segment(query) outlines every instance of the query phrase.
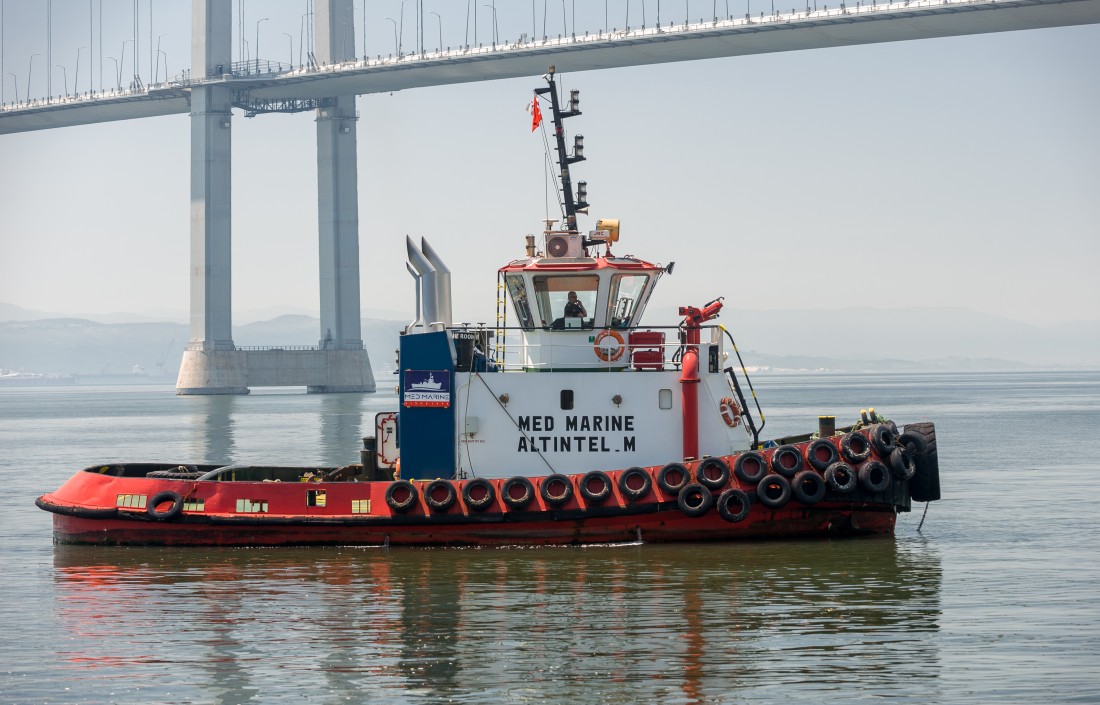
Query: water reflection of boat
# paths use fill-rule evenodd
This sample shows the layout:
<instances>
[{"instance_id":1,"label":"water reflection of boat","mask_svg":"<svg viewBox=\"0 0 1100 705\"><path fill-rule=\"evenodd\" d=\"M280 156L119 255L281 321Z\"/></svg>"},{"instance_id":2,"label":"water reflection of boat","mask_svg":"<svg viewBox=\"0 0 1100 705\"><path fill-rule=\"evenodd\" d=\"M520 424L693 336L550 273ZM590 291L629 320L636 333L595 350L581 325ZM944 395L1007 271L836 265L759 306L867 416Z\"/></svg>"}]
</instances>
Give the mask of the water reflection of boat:
<instances>
[{"instance_id":1,"label":"water reflection of boat","mask_svg":"<svg viewBox=\"0 0 1100 705\"><path fill-rule=\"evenodd\" d=\"M927 683L936 676L943 568L935 549L916 541L872 540L864 541L792 541L745 544L644 545L572 550L425 551L327 548L264 550L199 549L171 553L148 548L55 546L55 590L72 657L100 670L127 666L127 660L155 655L161 661L184 663L202 688L242 689L259 684L258 662L325 672L327 685L360 687L351 674L369 675L377 696L416 689L430 700L446 700L467 684L478 683L484 700L507 701L522 687L544 687L551 681L564 688L559 697L580 702L637 701L644 694L706 703L735 689L770 688L795 678L803 697L812 689L858 687L865 697L888 695L913 675ZM171 640L146 625L175 624ZM98 660L105 652L118 661Z\"/></svg>"},{"instance_id":2,"label":"water reflection of boat","mask_svg":"<svg viewBox=\"0 0 1100 705\"><path fill-rule=\"evenodd\" d=\"M581 138L568 154L562 121L580 114L577 91L562 110L552 70L534 98L551 104L564 205L561 229L548 220L542 248L528 235L525 256L498 269L498 318L493 327L451 324L450 273L433 248L408 241L410 268L418 273L423 307L400 339L400 408L377 416L376 433L360 464L341 467L223 466L164 463L112 463L85 468L56 491L38 498L38 506L54 513L54 536L60 542L185 545L415 544L436 545L571 544L637 541L664 542L893 532L898 512L910 511L911 502L939 499L934 426L926 422L899 427L869 409L855 423L838 428L833 417L820 417L816 431L767 440L760 406L752 413L745 394L756 397L730 332L714 322L723 308L722 298L680 309L681 320L665 327L642 325L641 318L658 282L674 268L611 252L620 238L619 220L598 220L595 229L582 234L576 219L589 210L583 181L573 190L569 168L584 158Z\"/></svg>"}]
</instances>

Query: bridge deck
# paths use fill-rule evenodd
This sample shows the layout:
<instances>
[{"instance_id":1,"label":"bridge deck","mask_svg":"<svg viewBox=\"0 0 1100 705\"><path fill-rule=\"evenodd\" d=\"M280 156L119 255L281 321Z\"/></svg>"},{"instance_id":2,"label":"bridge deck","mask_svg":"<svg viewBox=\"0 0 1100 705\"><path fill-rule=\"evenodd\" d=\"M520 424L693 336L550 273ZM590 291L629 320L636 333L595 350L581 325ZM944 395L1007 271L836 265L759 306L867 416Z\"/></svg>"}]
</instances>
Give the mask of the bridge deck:
<instances>
[{"instance_id":1,"label":"bridge deck","mask_svg":"<svg viewBox=\"0 0 1100 705\"><path fill-rule=\"evenodd\" d=\"M565 73L649 64L1018 30L1100 23L1100 0L921 0L914 2L862 5L810 12L800 12L580 36L402 56L261 74L237 73L177 80L129 91L112 91L51 101L38 100L0 108L0 134L189 112L191 86L213 83L232 84L239 104L260 101L308 101L331 96L386 92L437 85L539 75L552 63Z\"/></svg>"}]
</instances>

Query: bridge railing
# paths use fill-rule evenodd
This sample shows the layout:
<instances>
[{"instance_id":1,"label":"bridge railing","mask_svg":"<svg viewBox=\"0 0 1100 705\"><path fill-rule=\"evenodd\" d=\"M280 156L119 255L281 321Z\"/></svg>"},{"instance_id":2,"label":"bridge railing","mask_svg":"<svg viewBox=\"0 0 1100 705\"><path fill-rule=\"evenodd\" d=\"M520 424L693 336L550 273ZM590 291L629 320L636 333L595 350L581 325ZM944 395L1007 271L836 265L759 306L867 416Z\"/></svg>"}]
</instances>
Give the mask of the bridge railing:
<instances>
[{"instance_id":1,"label":"bridge railing","mask_svg":"<svg viewBox=\"0 0 1100 705\"><path fill-rule=\"evenodd\" d=\"M379 55L330 64L297 66L260 59L234 62L227 66L214 66L206 76L194 76L187 71L161 83L88 92L56 97L43 97L0 104L0 112L46 108L73 103L155 96L160 93L211 83L358 71L400 64L468 59L472 56L500 55L515 51L558 49L618 41L633 42L677 35L708 34L717 31L808 22L841 20L846 16L878 14L884 16L924 11L949 12L961 6L987 5L1003 7L1018 4L1033 4L1024 0L997 1L993 0L905 0L886 2L856 0L855 4L840 0L832 7L823 3L819 9L806 0L792 0L791 13L775 11L753 15L747 12L742 16L729 16L696 22L667 23L663 26L588 31L584 33L531 38L524 36L515 42L507 40L493 44L468 45L431 51Z\"/></svg>"}]
</instances>

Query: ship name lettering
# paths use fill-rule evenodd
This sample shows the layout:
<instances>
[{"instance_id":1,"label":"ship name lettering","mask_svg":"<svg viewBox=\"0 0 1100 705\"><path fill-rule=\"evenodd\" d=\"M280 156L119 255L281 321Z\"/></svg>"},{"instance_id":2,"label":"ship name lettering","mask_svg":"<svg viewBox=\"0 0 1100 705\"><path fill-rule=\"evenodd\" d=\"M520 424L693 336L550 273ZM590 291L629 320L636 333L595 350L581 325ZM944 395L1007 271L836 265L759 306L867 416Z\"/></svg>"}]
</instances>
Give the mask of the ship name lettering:
<instances>
[{"instance_id":1,"label":"ship name lettering","mask_svg":"<svg viewBox=\"0 0 1100 705\"><path fill-rule=\"evenodd\" d=\"M609 432L634 431L634 415L581 416L566 416L566 431L584 431Z\"/></svg>"},{"instance_id":2,"label":"ship name lettering","mask_svg":"<svg viewBox=\"0 0 1100 705\"><path fill-rule=\"evenodd\" d=\"M517 452L529 452L533 453L550 452L558 453L569 452L588 453L632 452L636 451L636 436L623 436L620 448L612 448L607 437L579 435L572 436L526 435L520 435L517 448Z\"/></svg>"},{"instance_id":3,"label":"ship name lettering","mask_svg":"<svg viewBox=\"0 0 1100 705\"><path fill-rule=\"evenodd\" d=\"M521 431L553 431L555 425L553 416L545 415L547 416L518 416L518 426Z\"/></svg>"}]
</instances>

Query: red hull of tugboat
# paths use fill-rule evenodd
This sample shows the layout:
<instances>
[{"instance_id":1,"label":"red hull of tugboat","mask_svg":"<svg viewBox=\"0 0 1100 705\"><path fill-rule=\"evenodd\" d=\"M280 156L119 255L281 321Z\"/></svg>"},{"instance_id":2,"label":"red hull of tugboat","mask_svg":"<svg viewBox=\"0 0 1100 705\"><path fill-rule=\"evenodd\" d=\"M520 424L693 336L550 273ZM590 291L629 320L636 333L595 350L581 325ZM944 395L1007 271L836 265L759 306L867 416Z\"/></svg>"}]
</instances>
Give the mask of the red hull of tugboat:
<instances>
[{"instance_id":1,"label":"red hull of tugboat","mask_svg":"<svg viewBox=\"0 0 1100 705\"><path fill-rule=\"evenodd\" d=\"M642 542L682 542L893 533L896 516L890 508L858 510L818 507L811 509L800 507L775 511L760 509L743 522L731 525L715 515L688 519L676 509L650 514L586 520L513 520L502 522L378 526L350 525L222 525L206 523L138 524L131 520L108 519L103 520L61 515L54 516L54 536L57 543L72 544L171 546L293 546L316 545L375 546L450 546L567 545Z\"/></svg>"},{"instance_id":2,"label":"red hull of tugboat","mask_svg":"<svg viewBox=\"0 0 1100 705\"><path fill-rule=\"evenodd\" d=\"M719 540L892 533L898 512L910 510L909 477L896 477L887 469L889 454L868 449L866 461L848 466L853 475L872 465L891 476L877 484L852 481L847 488L823 487L825 473L811 467L810 454L829 450L818 441L788 445L756 455L762 466L739 470L736 456L649 468L546 478L396 482L267 482L182 480L143 476L146 465L92 467L78 473L56 491L38 499L38 506L54 514L54 536L57 543L195 546L365 545L541 545ZM800 468L797 475L809 488L780 501L762 496L764 485L755 476L778 477L779 458ZM491 485L490 498L479 511L464 490L472 483ZM748 503L727 505L722 513L714 503L735 494ZM845 449L841 438L830 439L835 460ZM632 473L632 486L623 482L623 473Z\"/></svg>"}]
</instances>

